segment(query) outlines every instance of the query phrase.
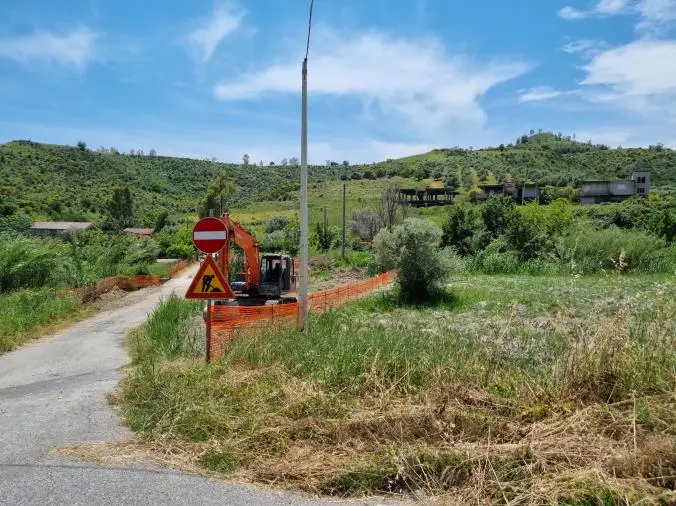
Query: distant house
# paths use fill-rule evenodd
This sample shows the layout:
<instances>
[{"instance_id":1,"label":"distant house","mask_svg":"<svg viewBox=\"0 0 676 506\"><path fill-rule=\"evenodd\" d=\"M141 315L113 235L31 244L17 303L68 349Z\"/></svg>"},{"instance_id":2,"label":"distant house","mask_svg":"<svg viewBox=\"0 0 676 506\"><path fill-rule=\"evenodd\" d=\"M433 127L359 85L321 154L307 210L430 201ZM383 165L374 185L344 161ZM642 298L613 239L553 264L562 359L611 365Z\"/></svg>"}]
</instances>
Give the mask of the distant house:
<instances>
[{"instance_id":1,"label":"distant house","mask_svg":"<svg viewBox=\"0 0 676 506\"><path fill-rule=\"evenodd\" d=\"M596 180L584 181L581 186L581 193L580 200L583 205L599 204L605 202L621 202L635 195L647 197L649 192L650 184L650 172L645 171L633 172L630 179L616 181L608 180Z\"/></svg>"},{"instance_id":2,"label":"distant house","mask_svg":"<svg viewBox=\"0 0 676 506\"><path fill-rule=\"evenodd\" d=\"M31 234L38 237L51 237L62 236L83 231L88 230L94 227L93 223L89 222L34 222L30 230Z\"/></svg>"},{"instance_id":3,"label":"distant house","mask_svg":"<svg viewBox=\"0 0 676 506\"><path fill-rule=\"evenodd\" d=\"M403 205L415 207L442 206L451 204L453 200L453 196L454 192L452 188L433 188L429 187L424 189L411 189L401 188L397 190L399 203Z\"/></svg>"},{"instance_id":4,"label":"distant house","mask_svg":"<svg viewBox=\"0 0 676 506\"><path fill-rule=\"evenodd\" d=\"M126 228L121 232L126 235L134 235L141 238L151 238L153 234L153 228Z\"/></svg>"},{"instance_id":5,"label":"distant house","mask_svg":"<svg viewBox=\"0 0 676 506\"><path fill-rule=\"evenodd\" d=\"M524 183L523 186L518 189L518 193L522 204L529 201L539 201L540 194L539 191L539 187L537 183Z\"/></svg>"}]
</instances>

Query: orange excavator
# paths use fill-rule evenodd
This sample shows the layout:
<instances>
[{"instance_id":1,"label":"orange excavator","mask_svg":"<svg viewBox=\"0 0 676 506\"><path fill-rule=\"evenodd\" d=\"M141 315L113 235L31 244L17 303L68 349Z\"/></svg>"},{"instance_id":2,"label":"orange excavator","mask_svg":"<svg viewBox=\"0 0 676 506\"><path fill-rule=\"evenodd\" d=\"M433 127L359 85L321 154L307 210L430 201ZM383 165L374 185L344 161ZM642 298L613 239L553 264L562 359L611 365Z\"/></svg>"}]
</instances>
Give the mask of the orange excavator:
<instances>
[{"instance_id":1,"label":"orange excavator","mask_svg":"<svg viewBox=\"0 0 676 506\"><path fill-rule=\"evenodd\" d=\"M232 282L232 287L236 294L236 303L246 305L261 305L296 302L296 289L297 281L294 260L291 256L280 253L265 253L261 255L259 246L256 238L237 222L231 219L225 212L219 219L225 224L228 231L228 240L225 246L218 255L217 260L224 274L229 273L230 255L230 240L241 248L244 254L244 266L242 271Z\"/></svg>"}]
</instances>

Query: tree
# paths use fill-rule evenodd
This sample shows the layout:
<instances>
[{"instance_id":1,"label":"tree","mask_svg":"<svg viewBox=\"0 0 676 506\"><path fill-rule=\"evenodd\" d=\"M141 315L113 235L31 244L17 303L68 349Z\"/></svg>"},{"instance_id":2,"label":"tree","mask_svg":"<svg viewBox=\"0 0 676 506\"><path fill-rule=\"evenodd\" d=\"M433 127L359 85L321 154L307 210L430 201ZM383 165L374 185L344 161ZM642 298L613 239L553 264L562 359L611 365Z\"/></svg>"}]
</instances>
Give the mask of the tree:
<instances>
[{"instance_id":1,"label":"tree","mask_svg":"<svg viewBox=\"0 0 676 506\"><path fill-rule=\"evenodd\" d=\"M136 153L138 157L139 156L144 156L144 151L142 149L138 149Z\"/></svg>"},{"instance_id":2,"label":"tree","mask_svg":"<svg viewBox=\"0 0 676 506\"><path fill-rule=\"evenodd\" d=\"M81 151L83 152L86 151L87 147L86 143L82 141L79 141L77 144L77 148Z\"/></svg>"},{"instance_id":3,"label":"tree","mask_svg":"<svg viewBox=\"0 0 676 506\"><path fill-rule=\"evenodd\" d=\"M473 252L475 248L474 236L480 229L480 225L477 221L474 207L457 205L451 207L442 227L442 232L441 245L445 247L452 247L459 255L467 255Z\"/></svg>"},{"instance_id":4,"label":"tree","mask_svg":"<svg viewBox=\"0 0 676 506\"><path fill-rule=\"evenodd\" d=\"M343 164L344 167L349 167L350 163L348 160L344 160L342 164Z\"/></svg>"},{"instance_id":5,"label":"tree","mask_svg":"<svg viewBox=\"0 0 676 506\"><path fill-rule=\"evenodd\" d=\"M275 164L275 162L274 161L270 161L269 164L269 166L274 166Z\"/></svg>"},{"instance_id":6,"label":"tree","mask_svg":"<svg viewBox=\"0 0 676 506\"><path fill-rule=\"evenodd\" d=\"M124 186L114 190L111 200L107 204L108 219L107 226L115 230L121 230L125 228L133 226L134 222L134 209L133 198L129 187Z\"/></svg>"},{"instance_id":7,"label":"tree","mask_svg":"<svg viewBox=\"0 0 676 506\"><path fill-rule=\"evenodd\" d=\"M207 197L203 200L200 212L201 216L208 216L210 208L217 211L219 216L223 213L228 198L234 189L235 186L233 181L228 178L227 174L224 170L220 170L210 182L207 188Z\"/></svg>"},{"instance_id":8,"label":"tree","mask_svg":"<svg viewBox=\"0 0 676 506\"><path fill-rule=\"evenodd\" d=\"M283 158L280 163L283 166L287 166L288 164L288 160L285 158Z\"/></svg>"},{"instance_id":9,"label":"tree","mask_svg":"<svg viewBox=\"0 0 676 506\"><path fill-rule=\"evenodd\" d=\"M245 153L242 158L244 166L248 166L250 161L250 157L249 155Z\"/></svg>"},{"instance_id":10,"label":"tree","mask_svg":"<svg viewBox=\"0 0 676 506\"><path fill-rule=\"evenodd\" d=\"M158 154L157 153L155 149L151 148L149 151L149 156L154 157Z\"/></svg>"},{"instance_id":11,"label":"tree","mask_svg":"<svg viewBox=\"0 0 676 506\"><path fill-rule=\"evenodd\" d=\"M134 149L130 149L129 152L129 153L131 156L135 155L135 151Z\"/></svg>"},{"instance_id":12,"label":"tree","mask_svg":"<svg viewBox=\"0 0 676 506\"><path fill-rule=\"evenodd\" d=\"M397 186L389 184L384 189L376 206L376 210L381 222L390 232L395 224L397 217L402 208L399 202L399 190Z\"/></svg>"},{"instance_id":13,"label":"tree","mask_svg":"<svg viewBox=\"0 0 676 506\"><path fill-rule=\"evenodd\" d=\"M451 173L447 177L445 181L445 187L453 191L457 190L459 188L460 184L459 180L456 174Z\"/></svg>"},{"instance_id":14,"label":"tree","mask_svg":"<svg viewBox=\"0 0 676 506\"><path fill-rule=\"evenodd\" d=\"M153 232L156 233L160 232L167 225L168 219L168 212L166 211L162 211L157 217L155 221L155 223L153 227Z\"/></svg>"},{"instance_id":15,"label":"tree","mask_svg":"<svg viewBox=\"0 0 676 506\"><path fill-rule=\"evenodd\" d=\"M297 157L293 157L289 159L289 161L290 165L295 166L297 166L299 163L299 161Z\"/></svg>"},{"instance_id":16,"label":"tree","mask_svg":"<svg viewBox=\"0 0 676 506\"><path fill-rule=\"evenodd\" d=\"M381 230L374 240L374 249L377 262L381 268L396 268L401 269L398 276L399 296L403 302L431 302L443 292L443 285L450 273L449 269L439 248L442 233L437 227L427 220L415 218L407 218L402 225L396 226L391 233L385 229Z\"/></svg>"},{"instance_id":17,"label":"tree","mask_svg":"<svg viewBox=\"0 0 676 506\"><path fill-rule=\"evenodd\" d=\"M497 195L489 198L481 207L481 214L486 230L491 238L495 238L505 233L509 227L511 223L516 217L517 210L514 201L508 197Z\"/></svg>"}]
</instances>

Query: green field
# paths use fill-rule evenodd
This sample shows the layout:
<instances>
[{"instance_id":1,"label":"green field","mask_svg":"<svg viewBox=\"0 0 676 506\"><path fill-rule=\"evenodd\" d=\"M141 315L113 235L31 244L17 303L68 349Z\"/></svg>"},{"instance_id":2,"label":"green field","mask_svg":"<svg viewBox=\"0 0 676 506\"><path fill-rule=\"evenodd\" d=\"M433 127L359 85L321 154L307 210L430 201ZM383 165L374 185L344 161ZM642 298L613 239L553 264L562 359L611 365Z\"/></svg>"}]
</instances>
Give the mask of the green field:
<instances>
[{"instance_id":1,"label":"green field","mask_svg":"<svg viewBox=\"0 0 676 506\"><path fill-rule=\"evenodd\" d=\"M402 305L389 291L312 318L307 334L288 327L240 335L225 358L206 366L195 354L193 325L202 325L191 316L190 303L172 300L156 314L183 307L184 318L162 331L154 322L130 340L136 360L117 400L125 419L148 446L143 451L160 452L177 466L197 466L205 474L257 481L328 495L411 494L418 498L434 496L454 504L636 504L668 504L673 502L676 446L676 335L673 317L676 312L676 279L673 275L564 277L456 275L443 303L418 307Z\"/></svg>"}]
</instances>

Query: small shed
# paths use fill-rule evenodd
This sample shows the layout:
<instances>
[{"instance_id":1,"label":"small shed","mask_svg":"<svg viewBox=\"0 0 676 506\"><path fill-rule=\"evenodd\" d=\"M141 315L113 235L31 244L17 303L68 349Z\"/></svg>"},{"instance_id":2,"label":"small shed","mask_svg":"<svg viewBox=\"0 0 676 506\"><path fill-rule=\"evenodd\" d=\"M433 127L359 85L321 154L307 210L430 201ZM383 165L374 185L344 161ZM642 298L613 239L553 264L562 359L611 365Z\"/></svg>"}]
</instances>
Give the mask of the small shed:
<instances>
[{"instance_id":1,"label":"small shed","mask_svg":"<svg viewBox=\"0 0 676 506\"><path fill-rule=\"evenodd\" d=\"M47 222L34 222L30 230L31 234L38 237L53 237L66 235L70 233L75 233L88 230L94 227L93 223L89 222L72 222L51 221Z\"/></svg>"},{"instance_id":2,"label":"small shed","mask_svg":"<svg viewBox=\"0 0 676 506\"><path fill-rule=\"evenodd\" d=\"M121 232L126 235L134 235L140 238L151 238L153 234L153 228L126 228Z\"/></svg>"}]
</instances>

